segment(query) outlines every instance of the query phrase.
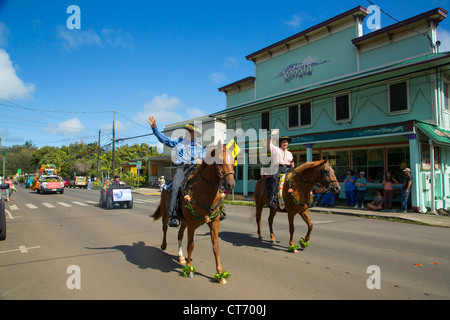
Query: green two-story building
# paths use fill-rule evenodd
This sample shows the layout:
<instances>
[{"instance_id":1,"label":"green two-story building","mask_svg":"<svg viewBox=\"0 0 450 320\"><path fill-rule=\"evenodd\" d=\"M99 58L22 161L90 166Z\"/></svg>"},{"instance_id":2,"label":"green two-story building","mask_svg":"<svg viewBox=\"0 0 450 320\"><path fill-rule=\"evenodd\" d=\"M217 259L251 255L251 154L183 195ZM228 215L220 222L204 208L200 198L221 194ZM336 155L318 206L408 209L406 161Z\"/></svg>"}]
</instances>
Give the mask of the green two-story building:
<instances>
[{"instance_id":1,"label":"green two-story building","mask_svg":"<svg viewBox=\"0 0 450 320\"><path fill-rule=\"evenodd\" d=\"M399 193L404 176L403 168L411 168L413 180L411 208L423 212L450 207L450 52L439 52L439 43L436 39L436 27L447 16L447 11L437 8L384 28L363 35L364 18L370 14L366 8L359 6L253 53L245 58L254 63L255 75L218 88L226 94L226 108L210 116L226 119L228 131L270 129L279 128L281 136L286 135L293 138L290 149L297 164L328 157L341 182L350 168L355 172L365 171L368 182L368 200L377 188L382 188L381 182L386 172L390 171L400 183L395 187ZM237 170L237 192L251 194L257 181L261 176L262 163L249 161L253 154L266 152L266 148L259 138L245 134L236 138L242 150Z\"/></svg>"}]
</instances>

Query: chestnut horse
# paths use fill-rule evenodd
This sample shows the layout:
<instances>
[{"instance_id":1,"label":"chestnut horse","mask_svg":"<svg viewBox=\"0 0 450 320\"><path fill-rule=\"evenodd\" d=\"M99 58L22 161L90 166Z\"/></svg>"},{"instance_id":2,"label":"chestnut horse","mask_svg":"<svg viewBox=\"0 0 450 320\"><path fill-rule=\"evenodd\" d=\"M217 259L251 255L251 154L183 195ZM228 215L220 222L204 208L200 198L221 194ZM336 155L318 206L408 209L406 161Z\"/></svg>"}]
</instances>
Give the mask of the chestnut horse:
<instances>
[{"instance_id":1,"label":"chestnut horse","mask_svg":"<svg viewBox=\"0 0 450 320\"><path fill-rule=\"evenodd\" d=\"M202 164L198 165L197 170L188 178L185 190L183 190L179 200L182 208L182 217L176 217L180 220L181 224L178 234L178 248L179 262L187 266L191 266L191 258L194 247L194 234L196 229L205 223L207 223L210 229L210 234L215 257L217 274L223 273L220 261L219 250L218 237L220 226L220 210L222 210L223 194L221 188L224 188L230 191L235 188L234 165L234 160L231 151L227 150L225 145L219 144L207 155ZM163 240L160 249L165 250L167 246L166 236L169 217L168 212L168 208L170 192L163 189L161 196L161 201L159 207L152 216L155 221L162 217ZM181 246L184 232L187 227L188 233L188 243L187 247L188 253L187 262L184 257ZM218 277L219 282L223 284L226 283L226 279Z\"/></svg>"},{"instance_id":2,"label":"chestnut horse","mask_svg":"<svg viewBox=\"0 0 450 320\"><path fill-rule=\"evenodd\" d=\"M297 245L293 243L294 225L294 217L298 212L308 226L308 230L305 238L300 240L302 248L308 246L311 233L313 227L309 215L309 207L312 202L312 196L311 192L315 186L319 186L324 187L332 193L337 194L340 190L340 186L330 165L327 159L306 163L297 167L291 172L287 174L283 188L282 193L285 204L285 209L288 215L290 237L289 248L290 251L297 252ZM268 194L266 186L266 176L257 182L255 189L257 232L260 239L262 239L261 232L261 216L262 210L265 204L270 208L270 215L268 219L270 234L272 242L275 242L272 224L275 216L277 212L284 212L279 209L274 209L270 207Z\"/></svg>"}]
</instances>

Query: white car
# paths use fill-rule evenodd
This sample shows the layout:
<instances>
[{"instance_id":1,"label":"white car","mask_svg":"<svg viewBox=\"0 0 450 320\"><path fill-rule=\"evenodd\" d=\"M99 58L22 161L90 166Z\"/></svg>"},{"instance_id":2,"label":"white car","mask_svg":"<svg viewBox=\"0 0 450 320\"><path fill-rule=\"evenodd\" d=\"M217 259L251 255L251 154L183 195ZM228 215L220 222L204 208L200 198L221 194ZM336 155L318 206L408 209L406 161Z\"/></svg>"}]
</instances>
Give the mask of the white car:
<instances>
[{"instance_id":1,"label":"white car","mask_svg":"<svg viewBox=\"0 0 450 320\"><path fill-rule=\"evenodd\" d=\"M43 192L43 193L48 192L59 192L63 195L64 189L64 182L62 178L61 177L52 175L53 176L42 175L39 179L39 186L37 190L38 193Z\"/></svg>"}]
</instances>

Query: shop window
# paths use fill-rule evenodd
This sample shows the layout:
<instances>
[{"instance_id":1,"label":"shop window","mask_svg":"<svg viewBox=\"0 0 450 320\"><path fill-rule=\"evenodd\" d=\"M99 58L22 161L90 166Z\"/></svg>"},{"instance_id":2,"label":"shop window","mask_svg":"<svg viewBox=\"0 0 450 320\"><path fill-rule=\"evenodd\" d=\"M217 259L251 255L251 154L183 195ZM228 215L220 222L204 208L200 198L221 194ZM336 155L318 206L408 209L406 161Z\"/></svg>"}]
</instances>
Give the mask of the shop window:
<instances>
[{"instance_id":1,"label":"shop window","mask_svg":"<svg viewBox=\"0 0 450 320\"><path fill-rule=\"evenodd\" d=\"M406 167L410 167L410 163L409 148L407 147L398 147L394 148L387 148L387 169L391 174L397 181L402 182L404 178L404 174L403 171Z\"/></svg>"},{"instance_id":2,"label":"shop window","mask_svg":"<svg viewBox=\"0 0 450 320\"><path fill-rule=\"evenodd\" d=\"M376 149L366 149L356 150L352 151L352 161L355 174L358 175L362 170L365 174L365 177L368 182L381 183L384 175L384 153L382 148L378 148Z\"/></svg>"},{"instance_id":3,"label":"shop window","mask_svg":"<svg viewBox=\"0 0 450 320\"><path fill-rule=\"evenodd\" d=\"M270 129L270 113L268 112L262 112L261 115L261 129L271 130Z\"/></svg>"},{"instance_id":4,"label":"shop window","mask_svg":"<svg viewBox=\"0 0 450 320\"><path fill-rule=\"evenodd\" d=\"M336 96L335 99L335 121L345 121L350 120L350 97L349 93L344 95Z\"/></svg>"},{"instance_id":5,"label":"shop window","mask_svg":"<svg viewBox=\"0 0 450 320\"><path fill-rule=\"evenodd\" d=\"M431 164L430 149L430 145L422 142L421 147L421 164L422 170L431 170ZM439 154L440 156L440 151L439 147L434 146L434 158L435 170L439 170L440 168L440 159Z\"/></svg>"},{"instance_id":6,"label":"shop window","mask_svg":"<svg viewBox=\"0 0 450 320\"><path fill-rule=\"evenodd\" d=\"M334 169L336 178L340 181L344 181L343 180L347 174L346 174L349 169L349 152L348 150L346 151L323 151L322 154L323 158L328 157L330 165Z\"/></svg>"},{"instance_id":7,"label":"shop window","mask_svg":"<svg viewBox=\"0 0 450 320\"><path fill-rule=\"evenodd\" d=\"M389 112L397 112L404 111L408 110L408 96L407 83L408 82L405 81L396 83L389 85Z\"/></svg>"},{"instance_id":8,"label":"shop window","mask_svg":"<svg viewBox=\"0 0 450 320\"><path fill-rule=\"evenodd\" d=\"M288 126L291 127L297 127L299 124L299 110L298 105L293 105L295 106L289 106L288 109Z\"/></svg>"}]
</instances>

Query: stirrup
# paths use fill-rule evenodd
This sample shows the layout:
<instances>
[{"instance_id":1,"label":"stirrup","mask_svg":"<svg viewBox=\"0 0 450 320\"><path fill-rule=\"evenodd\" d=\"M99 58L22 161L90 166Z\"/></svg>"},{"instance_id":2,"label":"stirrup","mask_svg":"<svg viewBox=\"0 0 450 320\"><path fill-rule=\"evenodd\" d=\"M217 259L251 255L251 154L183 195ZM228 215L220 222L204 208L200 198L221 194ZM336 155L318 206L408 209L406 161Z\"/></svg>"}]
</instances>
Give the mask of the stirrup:
<instances>
[{"instance_id":1,"label":"stirrup","mask_svg":"<svg viewBox=\"0 0 450 320\"><path fill-rule=\"evenodd\" d=\"M176 216L171 216L170 218L169 216L169 221L168 223L169 227L178 227L180 223L179 222L176 218Z\"/></svg>"}]
</instances>

